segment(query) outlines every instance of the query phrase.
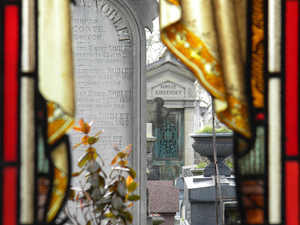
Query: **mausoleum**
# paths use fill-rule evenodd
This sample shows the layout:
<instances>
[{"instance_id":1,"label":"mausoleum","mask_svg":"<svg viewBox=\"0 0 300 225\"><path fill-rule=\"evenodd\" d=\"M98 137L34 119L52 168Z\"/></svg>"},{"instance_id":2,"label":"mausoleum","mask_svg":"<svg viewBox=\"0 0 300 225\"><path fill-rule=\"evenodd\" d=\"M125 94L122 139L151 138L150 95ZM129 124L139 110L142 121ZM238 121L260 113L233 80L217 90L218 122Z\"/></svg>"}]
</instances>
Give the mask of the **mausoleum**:
<instances>
[{"instance_id":1,"label":"mausoleum","mask_svg":"<svg viewBox=\"0 0 300 225\"><path fill-rule=\"evenodd\" d=\"M165 119L164 124L160 129L153 126L153 136L157 137L153 154L153 164L159 167L160 180L175 180L175 178L180 176L182 166L187 165L194 164L194 151L192 148L192 140L188 135L194 131L195 94L195 90L194 83L196 79L192 72L179 61L167 50L160 58L159 60L147 66L147 102L151 101L158 97L162 98L164 101L164 106L170 109L169 116Z\"/></svg>"}]
</instances>

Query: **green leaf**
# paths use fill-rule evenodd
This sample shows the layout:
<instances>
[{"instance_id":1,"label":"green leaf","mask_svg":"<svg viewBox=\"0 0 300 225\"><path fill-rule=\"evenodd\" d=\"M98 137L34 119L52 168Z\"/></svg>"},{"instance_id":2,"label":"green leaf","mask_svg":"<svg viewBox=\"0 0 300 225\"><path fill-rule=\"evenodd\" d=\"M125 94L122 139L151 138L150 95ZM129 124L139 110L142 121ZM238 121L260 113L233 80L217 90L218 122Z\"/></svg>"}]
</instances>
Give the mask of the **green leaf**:
<instances>
[{"instance_id":1,"label":"green leaf","mask_svg":"<svg viewBox=\"0 0 300 225\"><path fill-rule=\"evenodd\" d=\"M70 200L74 200L75 196L75 190L73 190L71 189L69 193L68 199Z\"/></svg>"},{"instance_id":2,"label":"green leaf","mask_svg":"<svg viewBox=\"0 0 300 225\"><path fill-rule=\"evenodd\" d=\"M135 182L131 182L133 183L129 184L128 188L128 192L130 192L130 193L134 191L138 186L138 183Z\"/></svg>"},{"instance_id":3,"label":"green leaf","mask_svg":"<svg viewBox=\"0 0 300 225\"><path fill-rule=\"evenodd\" d=\"M112 195L107 195L109 196L102 197L99 202L101 204L107 204L111 203L112 197Z\"/></svg>"},{"instance_id":4,"label":"green leaf","mask_svg":"<svg viewBox=\"0 0 300 225\"><path fill-rule=\"evenodd\" d=\"M86 153L82 155L78 161L78 166L81 168L85 165L89 157L89 153Z\"/></svg>"},{"instance_id":5,"label":"green leaf","mask_svg":"<svg viewBox=\"0 0 300 225\"><path fill-rule=\"evenodd\" d=\"M90 144L91 145L96 143L99 139L100 138L91 137L87 140L88 144Z\"/></svg>"},{"instance_id":6,"label":"green leaf","mask_svg":"<svg viewBox=\"0 0 300 225\"><path fill-rule=\"evenodd\" d=\"M99 219L101 221L107 218L106 215L101 215L95 218Z\"/></svg>"},{"instance_id":7,"label":"green leaf","mask_svg":"<svg viewBox=\"0 0 300 225\"><path fill-rule=\"evenodd\" d=\"M124 182L120 181L118 182L118 186L117 190L121 197L125 197L127 193L126 188L123 183Z\"/></svg>"},{"instance_id":8,"label":"green leaf","mask_svg":"<svg viewBox=\"0 0 300 225\"><path fill-rule=\"evenodd\" d=\"M113 173L115 170L115 168L113 168L109 176L111 179L112 177Z\"/></svg>"},{"instance_id":9,"label":"green leaf","mask_svg":"<svg viewBox=\"0 0 300 225\"><path fill-rule=\"evenodd\" d=\"M130 170L128 173L134 180L136 177L136 172L131 168L126 166L124 167Z\"/></svg>"},{"instance_id":10,"label":"green leaf","mask_svg":"<svg viewBox=\"0 0 300 225\"><path fill-rule=\"evenodd\" d=\"M115 209L111 208L111 213L112 213L116 216L120 215L119 214L119 211L117 210L113 210Z\"/></svg>"},{"instance_id":11,"label":"green leaf","mask_svg":"<svg viewBox=\"0 0 300 225\"><path fill-rule=\"evenodd\" d=\"M97 153L95 152L102 162L102 163L104 167L105 163L101 156Z\"/></svg>"},{"instance_id":12,"label":"green leaf","mask_svg":"<svg viewBox=\"0 0 300 225\"><path fill-rule=\"evenodd\" d=\"M98 184L100 189L103 190L104 190L105 184L105 179L101 176L97 175L99 176L99 184Z\"/></svg>"},{"instance_id":13,"label":"green leaf","mask_svg":"<svg viewBox=\"0 0 300 225\"><path fill-rule=\"evenodd\" d=\"M125 215L126 218L131 224L133 220L133 217L129 211L127 211Z\"/></svg>"},{"instance_id":14,"label":"green leaf","mask_svg":"<svg viewBox=\"0 0 300 225\"><path fill-rule=\"evenodd\" d=\"M119 152L118 154L119 158L123 159L124 158L129 154L127 153Z\"/></svg>"},{"instance_id":15,"label":"green leaf","mask_svg":"<svg viewBox=\"0 0 300 225\"><path fill-rule=\"evenodd\" d=\"M127 165L128 161L124 160L119 161L118 163L121 167L125 167Z\"/></svg>"},{"instance_id":16,"label":"green leaf","mask_svg":"<svg viewBox=\"0 0 300 225\"><path fill-rule=\"evenodd\" d=\"M93 160L89 162L86 168L86 171L93 173L95 173L100 167L100 165L95 161Z\"/></svg>"},{"instance_id":17,"label":"green leaf","mask_svg":"<svg viewBox=\"0 0 300 225\"><path fill-rule=\"evenodd\" d=\"M140 200L140 196L136 195L131 195L130 197L129 195L127 199L130 201L135 201Z\"/></svg>"},{"instance_id":18,"label":"green leaf","mask_svg":"<svg viewBox=\"0 0 300 225\"><path fill-rule=\"evenodd\" d=\"M110 212L106 214L106 218L114 218L116 216L112 213Z\"/></svg>"},{"instance_id":19,"label":"green leaf","mask_svg":"<svg viewBox=\"0 0 300 225\"><path fill-rule=\"evenodd\" d=\"M92 192L91 196L93 200L99 200L101 197L101 193L99 188L94 188Z\"/></svg>"},{"instance_id":20,"label":"green leaf","mask_svg":"<svg viewBox=\"0 0 300 225\"><path fill-rule=\"evenodd\" d=\"M113 208L117 210L120 210L121 209L123 205L123 201L121 197L117 195L113 195L115 196L113 197L111 203Z\"/></svg>"},{"instance_id":21,"label":"green leaf","mask_svg":"<svg viewBox=\"0 0 300 225\"><path fill-rule=\"evenodd\" d=\"M84 152L96 152L96 149L92 147L90 147Z\"/></svg>"},{"instance_id":22,"label":"green leaf","mask_svg":"<svg viewBox=\"0 0 300 225\"><path fill-rule=\"evenodd\" d=\"M99 177L97 173L92 173L92 174L89 178L89 183L90 183L92 187L98 187L99 181Z\"/></svg>"},{"instance_id":23,"label":"green leaf","mask_svg":"<svg viewBox=\"0 0 300 225\"><path fill-rule=\"evenodd\" d=\"M111 222L108 224L117 225L118 225L116 219L117 218L110 218L109 222Z\"/></svg>"}]
</instances>

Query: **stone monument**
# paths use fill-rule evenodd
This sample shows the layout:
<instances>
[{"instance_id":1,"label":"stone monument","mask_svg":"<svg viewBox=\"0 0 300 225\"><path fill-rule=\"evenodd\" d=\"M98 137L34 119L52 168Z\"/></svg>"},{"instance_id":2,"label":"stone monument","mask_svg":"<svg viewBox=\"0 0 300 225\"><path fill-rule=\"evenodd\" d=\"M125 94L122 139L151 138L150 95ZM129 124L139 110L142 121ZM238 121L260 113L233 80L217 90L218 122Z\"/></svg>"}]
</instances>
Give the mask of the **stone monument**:
<instances>
[{"instance_id":1,"label":"stone monument","mask_svg":"<svg viewBox=\"0 0 300 225\"><path fill-rule=\"evenodd\" d=\"M153 154L153 159L154 165L159 167L160 180L174 180L180 176L181 166L194 164L194 152L192 148L192 139L188 136L190 132L194 130L194 106L195 100L194 83L196 79L192 72L180 62L167 50L158 61L147 65L147 101L151 102L155 99L159 98L164 100L164 106L170 110L169 116L165 119L162 127L160 128L153 127L153 136L157 137Z\"/></svg>"},{"instance_id":2,"label":"stone monument","mask_svg":"<svg viewBox=\"0 0 300 225\"><path fill-rule=\"evenodd\" d=\"M83 117L86 122L95 121L91 130L92 135L103 129L99 142L94 146L105 162L105 169L108 173L110 163L116 153L113 147L114 142L121 150L132 142L133 150L130 160L130 164L137 173L136 181L140 184L135 193L141 196L141 200L136 202L132 211L135 225L146 224L146 178L145 174L146 158L146 76L145 29L140 14L132 1L128 0L76 0L72 13L72 21L74 52L74 59L76 79L77 105L76 121ZM73 168L78 170L76 166L76 162L85 149L73 150ZM73 145L80 141L81 135L73 132L70 139ZM156 1L144 0L145 5L155 6ZM148 13L146 20L155 18L154 13L152 18ZM156 11L151 7L149 10Z\"/></svg>"}]
</instances>

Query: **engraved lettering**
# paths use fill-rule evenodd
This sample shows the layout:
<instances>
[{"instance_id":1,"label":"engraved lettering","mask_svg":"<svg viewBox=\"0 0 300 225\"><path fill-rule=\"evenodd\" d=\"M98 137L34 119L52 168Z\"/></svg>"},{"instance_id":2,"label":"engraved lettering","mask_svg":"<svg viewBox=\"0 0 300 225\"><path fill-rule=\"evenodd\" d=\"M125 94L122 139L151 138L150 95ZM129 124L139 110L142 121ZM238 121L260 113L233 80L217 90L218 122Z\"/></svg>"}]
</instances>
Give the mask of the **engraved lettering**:
<instances>
[{"instance_id":1,"label":"engraved lettering","mask_svg":"<svg viewBox=\"0 0 300 225\"><path fill-rule=\"evenodd\" d=\"M157 90L156 89L155 94L162 95L181 95L182 91L168 90Z\"/></svg>"}]
</instances>

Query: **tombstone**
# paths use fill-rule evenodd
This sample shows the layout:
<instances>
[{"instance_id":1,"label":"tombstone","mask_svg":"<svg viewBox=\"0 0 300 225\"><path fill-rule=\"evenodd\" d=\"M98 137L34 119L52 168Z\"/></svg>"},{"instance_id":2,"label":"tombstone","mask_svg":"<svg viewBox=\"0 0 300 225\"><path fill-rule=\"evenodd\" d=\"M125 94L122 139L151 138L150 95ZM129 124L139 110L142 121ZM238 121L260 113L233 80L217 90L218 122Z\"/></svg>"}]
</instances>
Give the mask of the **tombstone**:
<instances>
[{"instance_id":1,"label":"tombstone","mask_svg":"<svg viewBox=\"0 0 300 225\"><path fill-rule=\"evenodd\" d=\"M146 86L145 33L143 20L155 19L150 12L145 18L141 18L133 2L126 0L76 0L72 12L72 17L75 73L76 77L77 107L76 121L83 117L86 122L95 121L92 126L91 135L96 134L99 130L104 130L95 146L98 152L106 163L105 172L110 172L110 163L116 153L113 147L113 142L121 149L132 143L133 148L129 162L137 174L136 181L140 184L135 193L141 196L141 200L134 203L133 211L134 225L146 224L146 178L145 174L146 158ZM76 163L85 148L73 149L73 170L78 171ZM72 131L70 140L73 145L79 142L82 135ZM153 0L144 0L146 6L150 5L149 11L156 12L154 7ZM78 186L75 179L73 185Z\"/></svg>"},{"instance_id":2,"label":"tombstone","mask_svg":"<svg viewBox=\"0 0 300 225\"><path fill-rule=\"evenodd\" d=\"M203 175L198 176L186 177L184 179L184 198L185 206L183 207L182 216L185 219L191 224L196 225L212 225L216 224L217 218L216 220L215 201L215 176L207 177L203 177ZM221 192L223 200L229 202L236 201L236 188L234 178L233 176L230 177L220 176L220 180ZM218 221L221 221L221 216L223 216L223 212L220 209L220 202L218 199ZM217 191L217 198L219 198L219 191Z\"/></svg>"},{"instance_id":3,"label":"tombstone","mask_svg":"<svg viewBox=\"0 0 300 225\"><path fill-rule=\"evenodd\" d=\"M153 154L154 164L160 167L160 180L174 180L180 176L182 166L194 164L194 152L192 148L192 141L190 140L189 133L194 131L194 108L195 98L194 83L196 79L192 72L167 51L166 51L164 55L157 61L147 66L147 101L150 102L157 98L162 98L164 102L164 106L170 110L169 116L165 120L162 128L153 128L153 136L157 137Z\"/></svg>"}]
</instances>

